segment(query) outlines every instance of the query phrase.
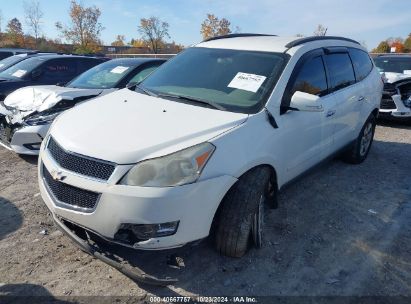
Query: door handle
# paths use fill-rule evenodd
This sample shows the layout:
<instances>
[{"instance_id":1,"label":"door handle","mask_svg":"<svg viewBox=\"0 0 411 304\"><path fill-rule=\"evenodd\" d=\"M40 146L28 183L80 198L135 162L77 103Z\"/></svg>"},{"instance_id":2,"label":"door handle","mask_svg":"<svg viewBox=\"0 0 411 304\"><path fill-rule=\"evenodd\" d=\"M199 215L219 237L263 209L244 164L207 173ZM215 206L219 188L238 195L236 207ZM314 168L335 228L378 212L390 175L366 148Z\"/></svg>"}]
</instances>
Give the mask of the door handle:
<instances>
[{"instance_id":1,"label":"door handle","mask_svg":"<svg viewBox=\"0 0 411 304\"><path fill-rule=\"evenodd\" d=\"M330 117L334 115L336 112L335 110L329 110L326 115L326 117Z\"/></svg>"},{"instance_id":2,"label":"door handle","mask_svg":"<svg viewBox=\"0 0 411 304\"><path fill-rule=\"evenodd\" d=\"M360 96L358 99L359 103L360 102L365 100L364 96Z\"/></svg>"}]
</instances>

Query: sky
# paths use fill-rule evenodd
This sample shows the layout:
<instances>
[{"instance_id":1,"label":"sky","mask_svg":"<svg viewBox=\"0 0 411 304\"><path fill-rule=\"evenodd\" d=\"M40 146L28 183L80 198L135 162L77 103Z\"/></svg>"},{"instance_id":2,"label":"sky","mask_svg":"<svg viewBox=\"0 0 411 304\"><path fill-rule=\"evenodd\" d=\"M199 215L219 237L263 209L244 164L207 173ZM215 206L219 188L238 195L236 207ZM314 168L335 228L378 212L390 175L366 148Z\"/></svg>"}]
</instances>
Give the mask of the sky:
<instances>
[{"instance_id":1,"label":"sky","mask_svg":"<svg viewBox=\"0 0 411 304\"><path fill-rule=\"evenodd\" d=\"M411 32L411 0L232 0L84 0L80 1L87 6L96 5L102 10L101 22L105 28L101 36L105 44L109 44L115 40L116 35L125 35L128 42L132 38L139 38L139 34L137 29L140 19L155 16L169 23L170 40L187 46L201 41L200 27L208 12L220 18L226 18L230 21L233 28L238 26L241 32L274 34L282 36L293 36L300 33L306 36L312 35L317 26L321 24L328 28L327 35L335 35L348 37L359 41L371 49L377 46L379 42L390 37L407 37ZM70 4L70 0L39 0L41 8L44 12L43 31L46 36L53 38L58 38L59 34L54 25L58 20L67 25L69 21L68 11ZM22 21L25 32L29 31L24 22L24 14L23 3L31 0L0 0L0 8L3 19L1 26L3 30L8 20L15 17Z\"/></svg>"}]
</instances>

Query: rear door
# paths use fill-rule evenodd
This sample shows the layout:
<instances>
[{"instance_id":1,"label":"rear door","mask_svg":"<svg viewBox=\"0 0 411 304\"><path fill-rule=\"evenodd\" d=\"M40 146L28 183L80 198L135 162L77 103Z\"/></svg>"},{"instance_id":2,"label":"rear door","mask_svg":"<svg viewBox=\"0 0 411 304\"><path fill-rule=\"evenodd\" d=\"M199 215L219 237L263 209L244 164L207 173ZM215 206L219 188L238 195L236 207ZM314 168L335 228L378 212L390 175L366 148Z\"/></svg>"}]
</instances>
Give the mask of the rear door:
<instances>
[{"instance_id":1,"label":"rear door","mask_svg":"<svg viewBox=\"0 0 411 304\"><path fill-rule=\"evenodd\" d=\"M41 70L41 75L38 80L36 84L40 84L53 85L59 83L65 83L69 81L75 77L77 73L76 61L71 58L59 58L57 59L53 59L49 60L42 65Z\"/></svg>"},{"instance_id":2,"label":"rear door","mask_svg":"<svg viewBox=\"0 0 411 304\"><path fill-rule=\"evenodd\" d=\"M360 83L356 83L354 70L352 64L347 48L338 48L326 48L324 58L328 74L330 90L332 93L335 104L334 109L330 109L325 113L329 117L333 117L333 129L334 137L330 152L334 152L347 144L353 139L353 135L360 115L360 109L358 104L362 97L362 93L363 89Z\"/></svg>"}]
</instances>

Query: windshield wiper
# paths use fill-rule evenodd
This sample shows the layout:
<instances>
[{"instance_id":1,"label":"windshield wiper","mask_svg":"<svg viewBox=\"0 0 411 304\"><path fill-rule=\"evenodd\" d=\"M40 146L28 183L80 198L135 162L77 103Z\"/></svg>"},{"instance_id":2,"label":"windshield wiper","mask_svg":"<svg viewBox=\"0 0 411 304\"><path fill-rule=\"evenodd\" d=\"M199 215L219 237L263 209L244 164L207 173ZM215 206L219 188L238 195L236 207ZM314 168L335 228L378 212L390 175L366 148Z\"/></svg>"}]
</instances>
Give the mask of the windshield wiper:
<instances>
[{"instance_id":1,"label":"windshield wiper","mask_svg":"<svg viewBox=\"0 0 411 304\"><path fill-rule=\"evenodd\" d=\"M141 86L141 85L136 84L134 85L127 88L132 89L133 86L137 89L138 89L143 92L147 95L157 97L157 95L151 91Z\"/></svg>"},{"instance_id":2,"label":"windshield wiper","mask_svg":"<svg viewBox=\"0 0 411 304\"><path fill-rule=\"evenodd\" d=\"M182 95L166 94L160 93L162 94L158 94L157 97L169 98L173 98L188 101L198 103L212 107L212 108L224 111L226 111L226 108L217 103L210 101L202 99L189 96Z\"/></svg>"}]
</instances>

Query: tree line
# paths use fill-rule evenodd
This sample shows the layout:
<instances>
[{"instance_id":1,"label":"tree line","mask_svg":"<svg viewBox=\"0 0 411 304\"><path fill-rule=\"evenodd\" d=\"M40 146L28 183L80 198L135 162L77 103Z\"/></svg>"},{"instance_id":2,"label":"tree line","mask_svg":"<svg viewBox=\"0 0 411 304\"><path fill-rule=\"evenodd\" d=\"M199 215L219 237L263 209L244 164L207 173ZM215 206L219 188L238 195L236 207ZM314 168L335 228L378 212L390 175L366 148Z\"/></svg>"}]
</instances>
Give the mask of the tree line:
<instances>
[{"instance_id":1,"label":"tree line","mask_svg":"<svg viewBox=\"0 0 411 304\"><path fill-rule=\"evenodd\" d=\"M399 53L411 53L411 32L405 39L401 37L393 38L392 37L380 42L378 46L374 49L371 51L374 53L388 53L392 52Z\"/></svg>"}]
</instances>

